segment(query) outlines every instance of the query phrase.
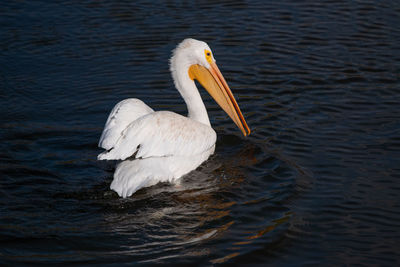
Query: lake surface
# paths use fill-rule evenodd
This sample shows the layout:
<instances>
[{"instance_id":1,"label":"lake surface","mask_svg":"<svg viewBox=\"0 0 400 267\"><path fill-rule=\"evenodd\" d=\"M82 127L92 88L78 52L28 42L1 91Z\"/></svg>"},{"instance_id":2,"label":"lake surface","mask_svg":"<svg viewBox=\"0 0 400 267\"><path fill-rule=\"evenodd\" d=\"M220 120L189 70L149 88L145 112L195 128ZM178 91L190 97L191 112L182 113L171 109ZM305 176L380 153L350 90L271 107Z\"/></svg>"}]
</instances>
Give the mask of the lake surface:
<instances>
[{"instance_id":1,"label":"lake surface","mask_svg":"<svg viewBox=\"0 0 400 267\"><path fill-rule=\"evenodd\" d=\"M0 12L0 264L13 265L98 264L133 265L172 264L212 265L254 264L273 265L379 265L394 266L400 264L400 22L400 2L396 1L202 1L194 3L181 1L44 1L23 0L2 2ZM141 99L156 110L167 109L186 115L186 107L173 85L168 66L171 50L187 36L206 41L211 47L220 68L237 99L253 134L246 138L202 88L201 90L212 124L218 135L216 153L199 168L185 176L180 188L166 183L141 190L124 200L110 189L115 162L100 162L95 159L101 150L96 146L106 120L113 106L122 99L133 97Z\"/></svg>"}]
</instances>

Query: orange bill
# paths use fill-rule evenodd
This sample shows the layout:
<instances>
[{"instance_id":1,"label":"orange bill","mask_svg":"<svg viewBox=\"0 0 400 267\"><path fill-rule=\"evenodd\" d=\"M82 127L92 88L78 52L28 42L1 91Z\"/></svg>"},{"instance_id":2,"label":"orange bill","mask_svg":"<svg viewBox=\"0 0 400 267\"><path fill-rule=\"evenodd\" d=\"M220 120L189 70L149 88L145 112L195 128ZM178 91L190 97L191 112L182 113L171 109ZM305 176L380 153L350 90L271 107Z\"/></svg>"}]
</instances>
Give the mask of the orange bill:
<instances>
[{"instance_id":1,"label":"orange bill","mask_svg":"<svg viewBox=\"0 0 400 267\"><path fill-rule=\"evenodd\" d=\"M192 80L196 79L209 93L214 99L229 116L240 129L245 136L250 135L250 130L233 95L229 87L220 71L215 62L210 62L210 70L202 66L197 64L193 65L189 68L189 75Z\"/></svg>"}]
</instances>

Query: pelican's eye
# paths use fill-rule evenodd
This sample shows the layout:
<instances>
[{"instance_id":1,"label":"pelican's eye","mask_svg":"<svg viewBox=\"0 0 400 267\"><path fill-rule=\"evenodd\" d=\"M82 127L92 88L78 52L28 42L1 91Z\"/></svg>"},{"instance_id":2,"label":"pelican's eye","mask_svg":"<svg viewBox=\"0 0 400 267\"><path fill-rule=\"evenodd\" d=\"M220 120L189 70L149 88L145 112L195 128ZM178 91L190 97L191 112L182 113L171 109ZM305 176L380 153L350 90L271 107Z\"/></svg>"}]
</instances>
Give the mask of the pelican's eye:
<instances>
[{"instance_id":1,"label":"pelican's eye","mask_svg":"<svg viewBox=\"0 0 400 267\"><path fill-rule=\"evenodd\" d=\"M207 62L212 63L212 56L211 51L207 50L203 51L205 52L205 57L207 61Z\"/></svg>"}]
</instances>

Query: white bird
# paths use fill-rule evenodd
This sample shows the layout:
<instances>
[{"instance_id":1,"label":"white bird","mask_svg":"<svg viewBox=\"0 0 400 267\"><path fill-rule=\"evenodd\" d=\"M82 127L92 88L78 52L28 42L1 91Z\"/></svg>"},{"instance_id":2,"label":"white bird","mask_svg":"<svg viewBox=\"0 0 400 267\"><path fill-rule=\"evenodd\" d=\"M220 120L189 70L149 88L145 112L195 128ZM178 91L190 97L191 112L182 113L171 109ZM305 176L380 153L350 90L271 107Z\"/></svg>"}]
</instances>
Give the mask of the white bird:
<instances>
[{"instance_id":1,"label":"white bird","mask_svg":"<svg viewBox=\"0 0 400 267\"><path fill-rule=\"evenodd\" d=\"M173 52L173 56L170 60L170 68L175 85L186 103L188 110L188 118L169 111L154 111L139 99L126 99L118 103L110 113L99 142L99 147L106 149L106 151L98 155L98 160L123 160L117 165L110 188L118 193L122 197L128 197L141 188L154 185L160 182L178 182L179 178L195 169L210 156L214 153L216 138L216 133L211 126L206 109L194 81L197 80L210 94L241 130L245 136L250 134L250 130L230 89L218 68L210 48L205 42L189 38L182 41Z\"/></svg>"}]
</instances>

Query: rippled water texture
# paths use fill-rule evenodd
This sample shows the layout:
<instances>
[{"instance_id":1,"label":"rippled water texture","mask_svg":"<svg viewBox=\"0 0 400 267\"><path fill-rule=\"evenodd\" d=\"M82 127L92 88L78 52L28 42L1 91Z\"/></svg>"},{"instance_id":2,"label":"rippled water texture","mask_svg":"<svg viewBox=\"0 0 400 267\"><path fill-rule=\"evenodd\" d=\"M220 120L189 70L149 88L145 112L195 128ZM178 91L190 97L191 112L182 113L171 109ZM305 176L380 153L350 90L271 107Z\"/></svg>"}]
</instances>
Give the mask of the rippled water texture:
<instances>
[{"instance_id":1,"label":"rippled water texture","mask_svg":"<svg viewBox=\"0 0 400 267\"><path fill-rule=\"evenodd\" d=\"M201 1L194 3L182 1L66 1L22 1L2 2L0 12L0 263L7 264L130 264L176 263L200 265L253 263L275 265L327 265L354 264L399 266L400 223L400 80L400 5L398 1L244 1ZM139 191L128 199L122 199L109 189L115 163L99 162L95 158L100 151L97 143L109 112L118 101L131 97L141 98L154 109L168 109L186 115L186 107L173 85L167 66L171 51L181 40L191 36L209 42L221 70L232 89L252 130L252 135L246 139L212 99L201 89L212 123L218 134L216 154L196 170L185 176L181 185L160 184Z\"/></svg>"}]
</instances>

